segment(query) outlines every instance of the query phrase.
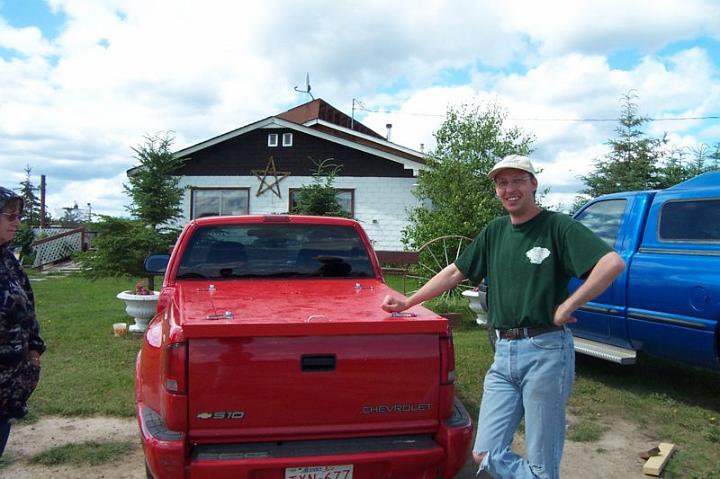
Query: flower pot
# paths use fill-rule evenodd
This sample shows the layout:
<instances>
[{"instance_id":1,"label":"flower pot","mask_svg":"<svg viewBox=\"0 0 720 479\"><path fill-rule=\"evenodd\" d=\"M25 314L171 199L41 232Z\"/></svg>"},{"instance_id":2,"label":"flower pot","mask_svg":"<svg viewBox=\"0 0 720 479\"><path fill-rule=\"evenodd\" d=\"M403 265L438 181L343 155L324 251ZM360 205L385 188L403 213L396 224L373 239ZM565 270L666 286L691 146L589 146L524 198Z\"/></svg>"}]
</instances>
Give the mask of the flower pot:
<instances>
[{"instance_id":1,"label":"flower pot","mask_svg":"<svg viewBox=\"0 0 720 479\"><path fill-rule=\"evenodd\" d=\"M125 291L118 294L116 297L124 302L126 306L125 309L126 313L135 320L135 324L129 327L130 333L142 333L146 330L149 320L155 315L159 293L153 291L151 295L138 295L131 291Z\"/></svg>"},{"instance_id":2,"label":"flower pot","mask_svg":"<svg viewBox=\"0 0 720 479\"><path fill-rule=\"evenodd\" d=\"M470 300L469 308L477 314L476 323L481 326L487 326L487 311L484 305L486 304L486 291L478 290L467 290L462 292L462 295L466 297Z\"/></svg>"}]
</instances>

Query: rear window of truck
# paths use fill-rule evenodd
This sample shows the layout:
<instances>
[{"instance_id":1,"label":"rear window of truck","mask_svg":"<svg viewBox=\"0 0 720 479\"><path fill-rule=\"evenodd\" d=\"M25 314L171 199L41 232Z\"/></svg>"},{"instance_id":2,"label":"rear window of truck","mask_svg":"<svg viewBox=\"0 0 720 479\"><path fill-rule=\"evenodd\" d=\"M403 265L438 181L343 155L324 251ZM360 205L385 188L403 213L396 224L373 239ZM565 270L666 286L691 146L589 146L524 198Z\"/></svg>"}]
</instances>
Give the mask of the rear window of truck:
<instances>
[{"instance_id":1,"label":"rear window of truck","mask_svg":"<svg viewBox=\"0 0 720 479\"><path fill-rule=\"evenodd\" d=\"M374 274L367 250L354 229L347 226L295 224L247 224L243 225L223 225L198 228L188 242L180 264L177 279L207 279L331 277L338 278L353 278L372 277Z\"/></svg>"},{"instance_id":2,"label":"rear window of truck","mask_svg":"<svg viewBox=\"0 0 720 479\"><path fill-rule=\"evenodd\" d=\"M662 206L659 218L659 240L666 241L699 242L720 242L720 199L700 199L696 200L686 200L668 201Z\"/></svg>"}]
</instances>

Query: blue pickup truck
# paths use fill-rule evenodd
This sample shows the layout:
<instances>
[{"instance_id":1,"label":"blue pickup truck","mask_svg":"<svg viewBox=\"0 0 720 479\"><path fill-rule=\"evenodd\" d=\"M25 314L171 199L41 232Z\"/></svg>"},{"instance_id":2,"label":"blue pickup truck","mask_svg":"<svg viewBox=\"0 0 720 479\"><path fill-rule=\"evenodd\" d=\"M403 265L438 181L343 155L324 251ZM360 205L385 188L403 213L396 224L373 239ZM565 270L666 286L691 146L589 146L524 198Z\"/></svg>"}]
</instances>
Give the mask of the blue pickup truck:
<instances>
[{"instance_id":1,"label":"blue pickup truck","mask_svg":"<svg viewBox=\"0 0 720 479\"><path fill-rule=\"evenodd\" d=\"M614 247L626 262L626 270L603 294L576 312L577 322L572 328L576 341L576 351L622 364L634 364L638 351L695 366L720 370L720 172L708 172L664 190L616 193L595 198L581 208L574 216ZM574 279L570 286L572 292L580 283Z\"/></svg>"}]
</instances>

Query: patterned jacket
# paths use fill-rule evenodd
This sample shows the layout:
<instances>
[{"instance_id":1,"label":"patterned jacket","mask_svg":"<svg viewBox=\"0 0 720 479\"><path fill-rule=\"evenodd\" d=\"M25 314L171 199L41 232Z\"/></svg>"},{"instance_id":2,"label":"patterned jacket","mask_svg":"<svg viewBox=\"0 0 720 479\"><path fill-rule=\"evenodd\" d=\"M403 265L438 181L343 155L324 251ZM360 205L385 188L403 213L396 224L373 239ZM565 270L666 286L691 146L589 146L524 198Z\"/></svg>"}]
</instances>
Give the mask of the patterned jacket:
<instances>
[{"instance_id":1,"label":"patterned jacket","mask_svg":"<svg viewBox=\"0 0 720 479\"><path fill-rule=\"evenodd\" d=\"M35 313L33 293L27 276L6 243L0 247L0 419L24 416L27 412L26 402L36 386L39 378L40 368L30 364L30 350L44 353L45 345L39 334L39 328ZM4 204L3 198L0 198L0 209Z\"/></svg>"}]
</instances>

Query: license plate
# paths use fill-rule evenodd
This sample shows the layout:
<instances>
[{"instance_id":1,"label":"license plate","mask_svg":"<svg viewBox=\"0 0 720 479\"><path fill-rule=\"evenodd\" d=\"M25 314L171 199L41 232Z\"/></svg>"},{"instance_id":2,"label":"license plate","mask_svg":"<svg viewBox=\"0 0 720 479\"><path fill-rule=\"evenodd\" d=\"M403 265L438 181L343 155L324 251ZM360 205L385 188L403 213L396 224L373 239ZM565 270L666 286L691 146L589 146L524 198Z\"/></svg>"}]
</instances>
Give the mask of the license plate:
<instances>
[{"instance_id":1,"label":"license plate","mask_svg":"<svg viewBox=\"0 0 720 479\"><path fill-rule=\"evenodd\" d=\"M353 465L330 465L328 466L316 466L292 468L287 468L285 471L285 479L352 479L353 475Z\"/></svg>"}]
</instances>

